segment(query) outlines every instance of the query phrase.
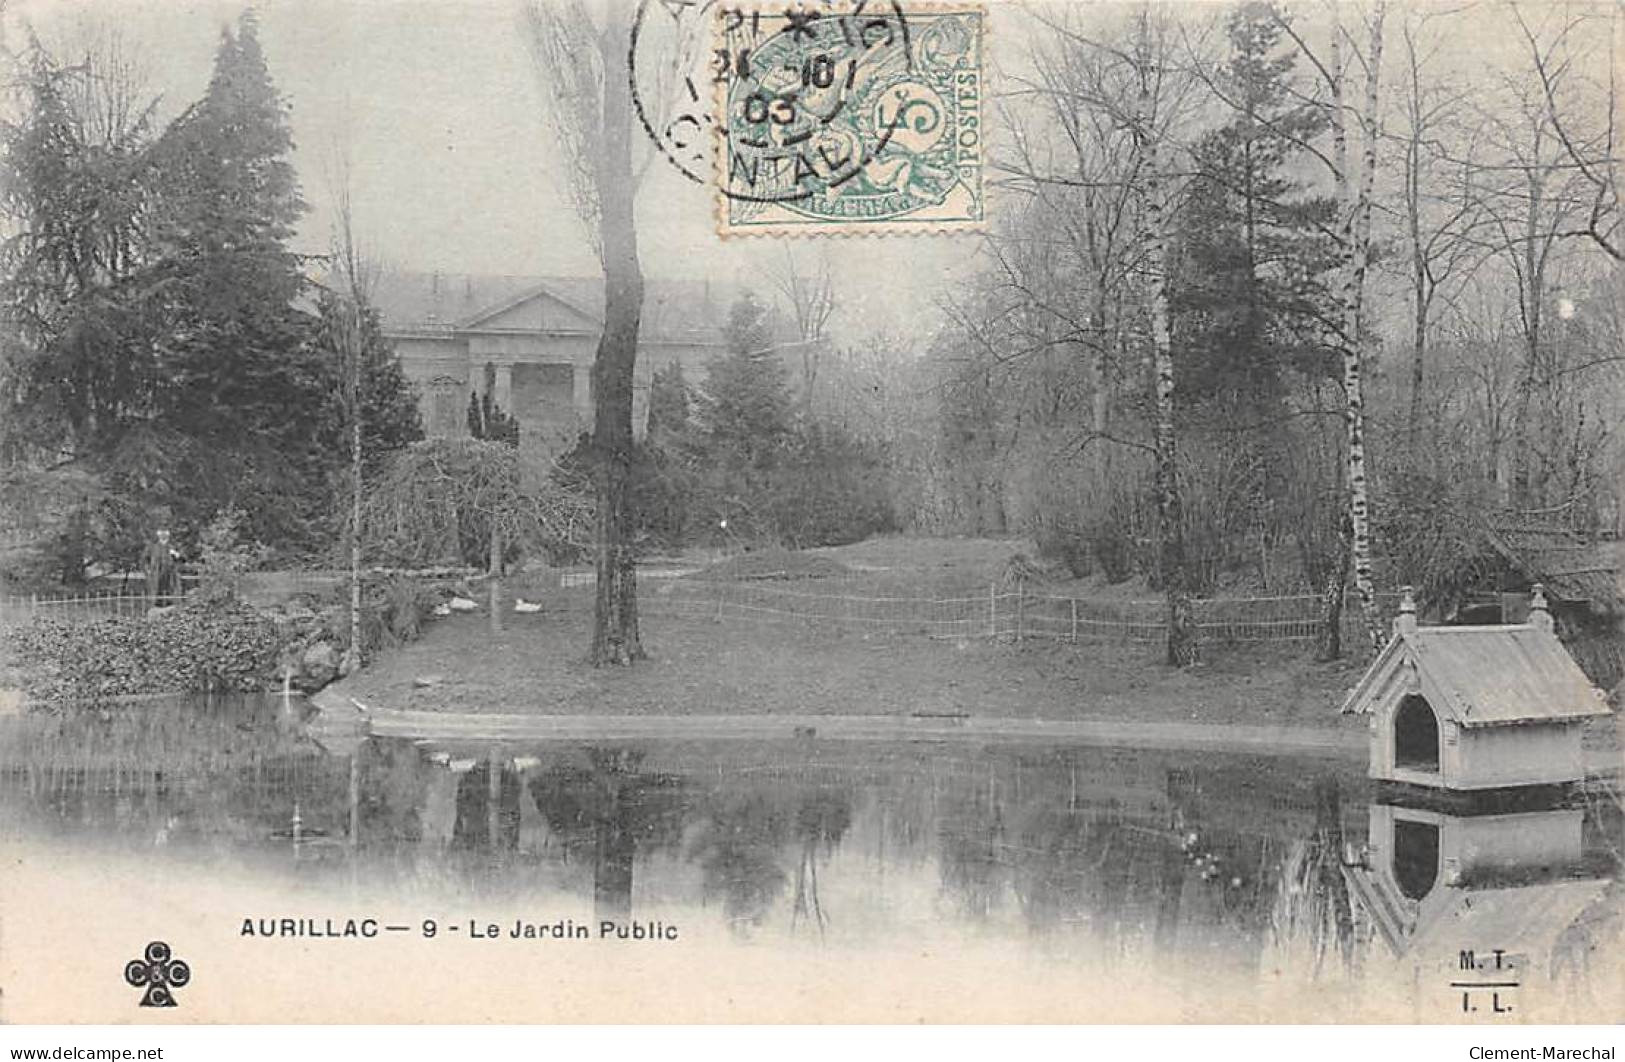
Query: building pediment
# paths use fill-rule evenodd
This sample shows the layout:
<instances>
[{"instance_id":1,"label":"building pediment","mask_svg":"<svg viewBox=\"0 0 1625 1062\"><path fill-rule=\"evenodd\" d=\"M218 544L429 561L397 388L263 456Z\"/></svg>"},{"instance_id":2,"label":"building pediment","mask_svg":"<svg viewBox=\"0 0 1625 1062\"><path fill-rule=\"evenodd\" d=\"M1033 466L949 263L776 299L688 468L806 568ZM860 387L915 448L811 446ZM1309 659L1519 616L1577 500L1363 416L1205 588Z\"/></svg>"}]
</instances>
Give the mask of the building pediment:
<instances>
[{"instance_id":1,"label":"building pediment","mask_svg":"<svg viewBox=\"0 0 1625 1062\"><path fill-rule=\"evenodd\" d=\"M455 324L455 331L476 331L581 334L595 333L603 325L598 317L542 285L534 288L479 312Z\"/></svg>"}]
</instances>

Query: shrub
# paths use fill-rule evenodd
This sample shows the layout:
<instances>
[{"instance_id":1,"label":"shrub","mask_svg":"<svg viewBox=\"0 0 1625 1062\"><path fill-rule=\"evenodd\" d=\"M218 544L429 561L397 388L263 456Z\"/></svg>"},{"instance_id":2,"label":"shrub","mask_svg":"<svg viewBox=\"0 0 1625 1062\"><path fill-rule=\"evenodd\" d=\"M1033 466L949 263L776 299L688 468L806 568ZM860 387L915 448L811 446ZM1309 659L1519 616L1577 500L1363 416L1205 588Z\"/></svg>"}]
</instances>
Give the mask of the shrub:
<instances>
[{"instance_id":1,"label":"shrub","mask_svg":"<svg viewBox=\"0 0 1625 1062\"><path fill-rule=\"evenodd\" d=\"M238 508L225 508L218 511L199 536L199 563L202 582L195 593L206 602L224 603L234 596L238 580L245 573L259 567L268 552L261 543L246 541L243 529L247 516Z\"/></svg>"},{"instance_id":2,"label":"shrub","mask_svg":"<svg viewBox=\"0 0 1625 1062\"><path fill-rule=\"evenodd\" d=\"M245 605L228 602L188 602L155 618L109 617L89 621L43 618L9 633L8 642L21 664L31 697L42 702L98 702L119 696L173 692L252 691L267 689L273 679L279 644L277 628L269 619Z\"/></svg>"},{"instance_id":3,"label":"shrub","mask_svg":"<svg viewBox=\"0 0 1625 1062\"><path fill-rule=\"evenodd\" d=\"M415 640L421 635L424 619L441 596L413 578L398 575L363 587L362 629L362 653L368 659L381 648L394 648Z\"/></svg>"}]
</instances>

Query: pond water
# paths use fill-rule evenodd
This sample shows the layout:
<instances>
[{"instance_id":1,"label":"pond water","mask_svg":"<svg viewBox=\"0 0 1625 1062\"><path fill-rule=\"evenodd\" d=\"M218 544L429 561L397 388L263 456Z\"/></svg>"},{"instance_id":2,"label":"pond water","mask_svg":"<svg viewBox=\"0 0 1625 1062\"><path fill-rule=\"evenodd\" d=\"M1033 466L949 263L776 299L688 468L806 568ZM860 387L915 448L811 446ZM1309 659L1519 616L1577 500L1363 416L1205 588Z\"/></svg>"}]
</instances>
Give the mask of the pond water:
<instances>
[{"instance_id":1,"label":"pond water","mask_svg":"<svg viewBox=\"0 0 1625 1062\"><path fill-rule=\"evenodd\" d=\"M220 904L198 931L216 937L222 953L318 940L371 929L405 961L452 938L493 937L506 962L523 964L529 941L545 948L644 939L743 954L822 954L856 973L871 956L997 957L1005 982L1025 971L1086 969L1092 979L1159 986L1186 1005L1179 1016L1272 1017L1271 991L1300 1001L1336 984L1339 1003L1310 1017L1440 1021L1464 1016L1616 1018L1622 821L1618 802L1602 789L1492 805L1441 806L1372 790L1360 762L1130 749L834 742L646 742L631 746L462 742L454 746L374 739L338 753L325 750L267 701L243 698L206 704L146 705L111 718L7 720L0 778L0 840L42 867L88 862L113 882L129 866L195 896L217 880L254 898ZM1221 1009L1255 1002L1259 1012L1203 1012L1198 997Z\"/></svg>"}]
</instances>

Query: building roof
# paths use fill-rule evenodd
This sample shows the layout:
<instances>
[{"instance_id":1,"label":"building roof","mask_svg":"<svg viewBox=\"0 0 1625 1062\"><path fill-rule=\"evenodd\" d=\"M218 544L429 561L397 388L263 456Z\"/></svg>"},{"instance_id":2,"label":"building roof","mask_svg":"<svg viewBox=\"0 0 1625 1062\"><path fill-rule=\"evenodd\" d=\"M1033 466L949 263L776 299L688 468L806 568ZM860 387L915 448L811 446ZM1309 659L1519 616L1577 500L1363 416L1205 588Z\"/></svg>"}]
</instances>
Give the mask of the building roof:
<instances>
[{"instance_id":1,"label":"building roof","mask_svg":"<svg viewBox=\"0 0 1625 1062\"><path fill-rule=\"evenodd\" d=\"M1625 575L1622 571L1620 543L1589 542L1563 528L1503 522L1485 528L1485 537L1491 548L1514 569L1529 579L1543 584L1548 592L1563 601L1586 601L1616 607L1625 595Z\"/></svg>"},{"instance_id":2,"label":"building roof","mask_svg":"<svg viewBox=\"0 0 1625 1062\"><path fill-rule=\"evenodd\" d=\"M1419 685L1434 710L1466 727L1574 720L1611 714L1605 702L1554 634L1534 624L1423 627L1395 634L1342 706L1345 713L1366 713L1414 688L1404 681L1404 669L1414 667Z\"/></svg>"},{"instance_id":3,"label":"building roof","mask_svg":"<svg viewBox=\"0 0 1625 1062\"><path fill-rule=\"evenodd\" d=\"M537 296L547 296L570 308L595 325L602 323L603 279L596 277L553 277L389 271L378 278L371 297L388 331L457 331L475 328L482 318ZM646 278L641 329L649 339L711 343L717 340L732 295L713 288L709 281Z\"/></svg>"}]
</instances>

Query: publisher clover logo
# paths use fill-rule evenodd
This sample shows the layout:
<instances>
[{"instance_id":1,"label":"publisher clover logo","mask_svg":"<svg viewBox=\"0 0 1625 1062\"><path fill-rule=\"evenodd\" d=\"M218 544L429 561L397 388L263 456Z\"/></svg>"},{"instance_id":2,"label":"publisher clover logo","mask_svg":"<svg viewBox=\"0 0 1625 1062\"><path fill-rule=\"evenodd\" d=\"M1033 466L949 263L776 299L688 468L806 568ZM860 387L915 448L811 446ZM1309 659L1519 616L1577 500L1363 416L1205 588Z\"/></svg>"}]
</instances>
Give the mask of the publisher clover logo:
<instances>
[{"instance_id":1,"label":"publisher clover logo","mask_svg":"<svg viewBox=\"0 0 1625 1062\"><path fill-rule=\"evenodd\" d=\"M125 967L124 976L128 985L146 989L139 1005L145 1007L177 1007L173 991L190 983L191 972L187 963L172 956L171 947L164 941L153 941L147 945L143 958L130 960Z\"/></svg>"}]
</instances>

